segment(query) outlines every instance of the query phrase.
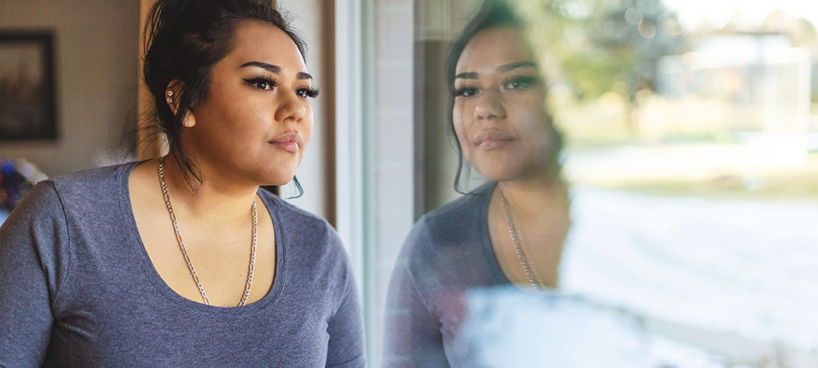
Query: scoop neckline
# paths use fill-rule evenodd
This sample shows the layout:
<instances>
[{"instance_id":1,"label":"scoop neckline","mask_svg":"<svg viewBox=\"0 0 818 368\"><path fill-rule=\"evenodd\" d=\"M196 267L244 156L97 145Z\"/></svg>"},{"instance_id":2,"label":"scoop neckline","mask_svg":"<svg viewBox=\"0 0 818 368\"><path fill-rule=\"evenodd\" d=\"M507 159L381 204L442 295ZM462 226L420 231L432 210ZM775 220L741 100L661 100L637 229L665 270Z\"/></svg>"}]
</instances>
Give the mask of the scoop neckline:
<instances>
[{"instance_id":1,"label":"scoop neckline","mask_svg":"<svg viewBox=\"0 0 818 368\"><path fill-rule=\"evenodd\" d=\"M120 214L125 225L130 247L134 256L138 261L145 277L164 297L175 304L207 312L218 313L249 313L256 312L277 301L284 288L286 272L286 255L283 232L277 204L274 199L263 194L261 188L258 189L257 194L265 205L273 223L276 247L276 268L272 286L265 296L257 302L240 307L227 307L208 305L183 297L171 288L158 273L150 258L139 234L134 215L130 198L129 177L134 168L150 160L136 161L121 165L117 178L121 189L119 193Z\"/></svg>"},{"instance_id":2,"label":"scoop neckline","mask_svg":"<svg viewBox=\"0 0 818 368\"><path fill-rule=\"evenodd\" d=\"M483 251L484 257L488 265L493 281L498 285L513 285L506 275L503 272L492 246L488 222L488 211L492 195L498 183L496 182L489 182L478 193L482 196L480 204L480 211L478 220L480 229L481 239L481 244Z\"/></svg>"},{"instance_id":3,"label":"scoop neckline","mask_svg":"<svg viewBox=\"0 0 818 368\"><path fill-rule=\"evenodd\" d=\"M479 222L481 227L482 239L481 243L484 251L484 255L489 266L492 277L497 284L501 286L510 286L520 290L529 291L518 286L512 283L506 274L502 270L491 243L491 239L489 231L488 218L488 212L492 195L498 184L497 182L492 182L486 185L485 192L479 193L485 196L482 200L480 208L481 212ZM558 288L545 287L549 292L554 293L558 291Z\"/></svg>"}]
</instances>

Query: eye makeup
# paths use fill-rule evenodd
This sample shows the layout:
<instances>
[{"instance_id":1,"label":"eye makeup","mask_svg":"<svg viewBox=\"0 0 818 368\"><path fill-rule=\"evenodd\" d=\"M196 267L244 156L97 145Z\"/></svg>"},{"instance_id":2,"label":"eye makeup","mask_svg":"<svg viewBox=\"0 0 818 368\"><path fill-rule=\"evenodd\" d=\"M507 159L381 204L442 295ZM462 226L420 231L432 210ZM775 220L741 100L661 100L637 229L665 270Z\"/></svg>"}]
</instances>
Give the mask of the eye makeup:
<instances>
[{"instance_id":1,"label":"eye makeup","mask_svg":"<svg viewBox=\"0 0 818 368\"><path fill-rule=\"evenodd\" d=\"M270 90L278 86L278 82L275 78L271 78L266 76L260 76L256 77L244 79L247 83L254 86L259 89L264 90Z\"/></svg>"},{"instance_id":2,"label":"eye makeup","mask_svg":"<svg viewBox=\"0 0 818 368\"><path fill-rule=\"evenodd\" d=\"M279 84L276 78L272 78L268 76L260 76L256 77L242 79L250 85L262 90L271 90L278 86ZM308 98L316 98L319 94L319 90L315 88L311 87L303 87L295 90L295 92L299 97Z\"/></svg>"}]
</instances>

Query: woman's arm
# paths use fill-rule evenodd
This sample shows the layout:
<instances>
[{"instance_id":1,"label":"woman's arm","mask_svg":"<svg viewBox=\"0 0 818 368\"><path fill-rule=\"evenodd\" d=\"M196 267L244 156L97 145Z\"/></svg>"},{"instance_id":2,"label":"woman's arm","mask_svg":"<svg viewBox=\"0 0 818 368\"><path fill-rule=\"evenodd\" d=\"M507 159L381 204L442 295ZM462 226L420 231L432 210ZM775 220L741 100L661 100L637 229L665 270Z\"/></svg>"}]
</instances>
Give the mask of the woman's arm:
<instances>
[{"instance_id":1,"label":"woman's arm","mask_svg":"<svg viewBox=\"0 0 818 368\"><path fill-rule=\"evenodd\" d=\"M336 312L329 322L327 330L329 337L326 367L348 367L353 368L366 367L366 360L363 317L359 298L351 267L342 246L338 244L337 246L344 260L345 267L344 282L344 289ZM336 241L340 242L335 235Z\"/></svg>"},{"instance_id":2,"label":"woman's arm","mask_svg":"<svg viewBox=\"0 0 818 368\"><path fill-rule=\"evenodd\" d=\"M427 242L422 225L416 225L408 237L394 270L390 282L385 313L385 323L383 367L450 367L445 354L440 321L429 309L424 302L414 275L410 270L409 264L426 263L422 260L412 259L422 252L412 252L413 248L421 246Z\"/></svg>"},{"instance_id":3,"label":"woman's arm","mask_svg":"<svg viewBox=\"0 0 818 368\"><path fill-rule=\"evenodd\" d=\"M49 344L54 317L51 308L59 293L58 285L66 274L58 249L67 249L67 227L64 212L53 182L42 182L33 189L11 214L0 229L0 367L37 367L42 365Z\"/></svg>"}]
</instances>

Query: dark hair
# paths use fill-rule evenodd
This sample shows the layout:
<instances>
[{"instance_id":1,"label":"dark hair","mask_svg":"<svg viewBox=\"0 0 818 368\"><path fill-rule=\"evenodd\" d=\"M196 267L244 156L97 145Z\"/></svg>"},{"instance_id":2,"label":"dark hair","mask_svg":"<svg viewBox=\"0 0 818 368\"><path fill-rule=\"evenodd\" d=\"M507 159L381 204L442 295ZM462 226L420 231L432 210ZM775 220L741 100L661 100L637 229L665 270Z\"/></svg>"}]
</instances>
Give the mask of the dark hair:
<instances>
[{"instance_id":1,"label":"dark hair","mask_svg":"<svg viewBox=\"0 0 818 368\"><path fill-rule=\"evenodd\" d=\"M164 133L167 137L171 154L175 157L188 181L192 177L202 183L203 179L192 157L186 151L181 138L183 122L192 109L206 98L209 91L212 67L232 50L234 30L242 21L258 21L267 23L281 29L295 44L303 58L306 50L306 44L290 27L288 22L275 8L271 0L159 0L152 8L145 24L145 51L143 74L144 80L153 98L156 122L148 129ZM183 88L178 95L177 110L175 115L164 99L170 83L183 83ZM294 178L297 189L303 194L299 182Z\"/></svg>"},{"instance_id":2,"label":"dark hair","mask_svg":"<svg viewBox=\"0 0 818 368\"><path fill-rule=\"evenodd\" d=\"M461 146L457 140L454 125L453 114L455 101L454 86L456 71L456 67L461 55L469 42L481 31L488 29L508 26L522 29L526 26L524 21L516 14L513 7L504 0L484 0L464 28L453 40L448 47L445 62L445 70L449 95L448 116L450 132L455 138L455 144L458 154L458 166L454 183L454 188L458 193L468 194L460 189L464 157ZM562 135L554 128L554 136L557 154L562 147ZM552 120L549 113L548 120ZM556 166L560 164L555 162Z\"/></svg>"}]
</instances>

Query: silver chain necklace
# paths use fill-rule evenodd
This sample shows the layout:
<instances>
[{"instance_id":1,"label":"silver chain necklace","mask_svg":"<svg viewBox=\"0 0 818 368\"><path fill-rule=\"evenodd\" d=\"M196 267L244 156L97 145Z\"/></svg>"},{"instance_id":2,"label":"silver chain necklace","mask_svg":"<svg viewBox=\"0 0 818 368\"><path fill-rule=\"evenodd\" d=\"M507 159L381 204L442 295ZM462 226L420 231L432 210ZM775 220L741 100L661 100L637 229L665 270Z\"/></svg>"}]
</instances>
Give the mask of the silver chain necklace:
<instances>
[{"instance_id":1,"label":"silver chain necklace","mask_svg":"<svg viewBox=\"0 0 818 368\"><path fill-rule=\"evenodd\" d=\"M498 188L498 191L501 202L504 215L515 250L519 258L523 268L534 290L539 293L550 293L550 289L544 284L531 254L527 246L518 220L508 202L503 194L502 189Z\"/></svg>"},{"instance_id":2,"label":"silver chain necklace","mask_svg":"<svg viewBox=\"0 0 818 368\"><path fill-rule=\"evenodd\" d=\"M196 284L205 304L210 305L209 300L203 287L195 271L189 256L184 245L170 199L164 176L164 158L159 159L158 169L161 187L163 195L175 233L178 244L193 279ZM255 198L251 206L252 220L252 240L249 266L247 279L244 292L238 306L245 306L251 289L255 266L258 224L257 217L257 208Z\"/></svg>"}]
</instances>

